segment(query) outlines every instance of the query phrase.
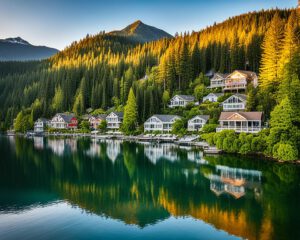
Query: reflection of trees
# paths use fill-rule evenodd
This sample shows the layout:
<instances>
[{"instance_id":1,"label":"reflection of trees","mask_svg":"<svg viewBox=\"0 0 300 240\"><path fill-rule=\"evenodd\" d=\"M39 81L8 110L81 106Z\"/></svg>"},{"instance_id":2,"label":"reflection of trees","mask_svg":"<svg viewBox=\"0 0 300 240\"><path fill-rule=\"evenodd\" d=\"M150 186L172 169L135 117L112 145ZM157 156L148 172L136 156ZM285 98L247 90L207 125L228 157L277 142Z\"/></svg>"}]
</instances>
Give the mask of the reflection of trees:
<instances>
[{"instance_id":1,"label":"reflection of trees","mask_svg":"<svg viewBox=\"0 0 300 240\"><path fill-rule=\"evenodd\" d=\"M16 139L15 148L2 138L0 146L0 152L9 151L8 158L0 160L0 167L5 170L0 177L1 187L8 186L18 189L46 189L75 205L79 206L87 211L115 218L131 224L136 224L142 227L166 218L171 214L175 216L184 216L188 215L205 221L232 234L251 239L270 239L280 236L280 231L294 227L293 222L297 222L297 211L291 210L299 207L298 199L300 199L298 181L299 169L289 165L276 165L259 160L255 161L233 156L206 157L206 162L193 160L202 159L201 155L182 150L172 149L172 154L178 156L178 160L173 162L163 157L154 165L144 153L145 147L139 144L125 143L121 144L121 151L118 155L116 161L112 162L107 154L107 143L98 143L98 147L93 145L95 149L100 149L99 154L87 154L93 143L88 139L77 139L77 150L64 155L55 155L48 146L41 150L35 150L32 140ZM215 165L229 166L229 168L256 169L263 172L262 183L263 194L259 198L251 191L238 200L226 195L216 196L210 189L210 180L204 176L219 173ZM286 177L289 181L281 181ZM273 227L280 221L280 225Z\"/></svg>"}]
</instances>

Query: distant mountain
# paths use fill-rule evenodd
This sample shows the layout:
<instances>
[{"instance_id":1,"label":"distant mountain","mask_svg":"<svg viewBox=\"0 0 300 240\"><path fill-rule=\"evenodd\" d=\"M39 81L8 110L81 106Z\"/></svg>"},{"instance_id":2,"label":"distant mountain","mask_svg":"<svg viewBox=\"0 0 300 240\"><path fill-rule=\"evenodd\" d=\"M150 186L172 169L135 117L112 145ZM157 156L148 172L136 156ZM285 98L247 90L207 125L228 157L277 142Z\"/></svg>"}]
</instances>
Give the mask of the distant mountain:
<instances>
[{"instance_id":1,"label":"distant mountain","mask_svg":"<svg viewBox=\"0 0 300 240\"><path fill-rule=\"evenodd\" d=\"M19 37L15 38L0 39L0 61L18 61L35 60L39 60L48 58L57 53L58 51L57 49L51 48L44 46L35 46L30 44L30 43Z\"/></svg>"},{"instance_id":2,"label":"distant mountain","mask_svg":"<svg viewBox=\"0 0 300 240\"><path fill-rule=\"evenodd\" d=\"M136 42L144 43L147 42L154 41L158 40L162 38L172 38L173 36L166 32L160 29L145 24L139 20L129 25L125 28L121 30L117 31L113 31L107 34L111 35L127 37Z\"/></svg>"}]
</instances>

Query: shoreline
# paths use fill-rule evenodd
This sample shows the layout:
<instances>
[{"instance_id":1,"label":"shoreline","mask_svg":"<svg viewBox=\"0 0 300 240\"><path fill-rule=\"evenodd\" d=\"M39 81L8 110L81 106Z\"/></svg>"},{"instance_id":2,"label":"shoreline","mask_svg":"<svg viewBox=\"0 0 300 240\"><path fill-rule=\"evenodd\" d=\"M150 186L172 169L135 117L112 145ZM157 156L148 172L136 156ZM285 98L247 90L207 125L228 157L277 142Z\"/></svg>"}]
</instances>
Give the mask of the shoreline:
<instances>
[{"instance_id":1,"label":"shoreline","mask_svg":"<svg viewBox=\"0 0 300 240\"><path fill-rule=\"evenodd\" d=\"M10 134L5 133L0 135L7 136L11 136L34 137L88 137L96 139L107 140L119 140L139 143L143 142L156 143L160 144L161 143L171 143L175 144L179 146L186 146L197 147L204 151L202 152L209 155L229 154L233 153L228 153L216 148L215 146L210 146L207 142L203 141L179 141L181 138L172 134L156 134L158 135L151 134L132 136L128 136L121 134L105 134L101 135L89 133L58 133L30 134L30 135L22 133L18 133ZM246 156L258 156L262 158L267 161L275 162L279 164L283 164L287 163L296 165L300 165L300 160L292 161L284 161L269 157L261 153L252 153L244 155ZM244 156L238 153L233 154Z\"/></svg>"}]
</instances>

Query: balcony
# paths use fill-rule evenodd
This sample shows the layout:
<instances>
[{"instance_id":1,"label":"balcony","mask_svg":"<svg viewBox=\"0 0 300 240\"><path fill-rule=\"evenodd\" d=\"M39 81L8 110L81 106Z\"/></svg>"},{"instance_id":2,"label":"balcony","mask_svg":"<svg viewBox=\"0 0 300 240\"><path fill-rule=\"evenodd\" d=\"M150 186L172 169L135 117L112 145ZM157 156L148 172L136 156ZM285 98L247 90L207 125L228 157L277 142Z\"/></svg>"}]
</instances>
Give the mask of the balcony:
<instances>
[{"instance_id":1,"label":"balcony","mask_svg":"<svg viewBox=\"0 0 300 240\"><path fill-rule=\"evenodd\" d=\"M236 126L238 127L230 126L221 126L223 127L218 127L216 130L216 132L219 132L225 130L233 130L238 133L243 133L241 132L248 133L257 133L261 131L262 129L262 127L240 127Z\"/></svg>"}]
</instances>

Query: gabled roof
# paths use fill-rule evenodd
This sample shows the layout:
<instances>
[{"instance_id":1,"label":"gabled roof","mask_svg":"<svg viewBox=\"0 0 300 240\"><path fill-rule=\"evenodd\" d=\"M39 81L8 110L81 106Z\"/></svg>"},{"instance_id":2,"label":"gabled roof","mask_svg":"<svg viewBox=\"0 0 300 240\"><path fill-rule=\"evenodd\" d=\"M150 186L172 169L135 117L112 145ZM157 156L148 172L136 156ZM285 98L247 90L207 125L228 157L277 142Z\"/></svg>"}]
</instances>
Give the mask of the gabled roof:
<instances>
[{"instance_id":1,"label":"gabled roof","mask_svg":"<svg viewBox=\"0 0 300 240\"><path fill-rule=\"evenodd\" d=\"M191 95L175 95L173 98L177 96L180 98L181 98L186 101L194 101L195 99L195 97Z\"/></svg>"},{"instance_id":2,"label":"gabled roof","mask_svg":"<svg viewBox=\"0 0 300 240\"><path fill-rule=\"evenodd\" d=\"M196 118L200 118L203 119L207 121L208 120L210 116L208 115L197 115L195 116L188 121L190 121Z\"/></svg>"},{"instance_id":3,"label":"gabled roof","mask_svg":"<svg viewBox=\"0 0 300 240\"><path fill-rule=\"evenodd\" d=\"M262 117L263 113L261 112L221 112L221 114L219 120L219 121L223 121L230 120L230 118L234 116L234 115L239 116L243 119L248 120L258 120L256 121L262 120Z\"/></svg>"},{"instance_id":4,"label":"gabled roof","mask_svg":"<svg viewBox=\"0 0 300 240\"><path fill-rule=\"evenodd\" d=\"M207 97L213 95L217 96L218 97L222 96L225 94L223 93L210 93L206 96L204 97Z\"/></svg>"},{"instance_id":5,"label":"gabled roof","mask_svg":"<svg viewBox=\"0 0 300 240\"><path fill-rule=\"evenodd\" d=\"M116 115L120 118L123 118L123 114L124 116L123 112L111 112L111 113L107 115L107 116L111 114L115 114Z\"/></svg>"},{"instance_id":6,"label":"gabled roof","mask_svg":"<svg viewBox=\"0 0 300 240\"><path fill-rule=\"evenodd\" d=\"M247 79L251 79L252 80L256 77L257 77L256 73L251 71L240 70L236 70L234 71L226 77L228 78L232 77L230 76L236 73L239 73L247 77Z\"/></svg>"},{"instance_id":7,"label":"gabled roof","mask_svg":"<svg viewBox=\"0 0 300 240\"><path fill-rule=\"evenodd\" d=\"M245 94L241 94L238 93L234 94L233 95L229 97L224 101L222 102L224 103L230 99L230 98L234 97L234 96L239 98L240 100L245 101L247 100L247 96Z\"/></svg>"},{"instance_id":8,"label":"gabled roof","mask_svg":"<svg viewBox=\"0 0 300 240\"><path fill-rule=\"evenodd\" d=\"M39 121L40 121L45 123L49 121L48 119L44 118L40 118L36 120Z\"/></svg>"},{"instance_id":9,"label":"gabled roof","mask_svg":"<svg viewBox=\"0 0 300 240\"><path fill-rule=\"evenodd\" d=\"M69 123L71 120L71 119L75 117L75 115L71 113L72 114L62 113L58 113L54 116L60 116L65 122Z\"/></svg>"},{"instance_id":10,"label":"gabled roof","mask_svg":"<svg viewBox=\"0 0 300 240\"><path fill-rule=\"evenodd\" d=\"M180 116L176 115L162 115L156 114L151 117L155 117L157 118L163 122L170 122L175 118L181 118Z\"/></svg>"},{"instance_id":11,"label":"gabled roof","mask_svg":"<svg viewBox=\"0 0 300 240\"><path fill-rule=\"evenodd\" d=\"M107 116L107 114L98 114L100 115L96 115L95 117L102 120L105 120Z\"/></svg>"},{"instance_id":12,"label":"gabled roof","mask_svg":"<svg viewBox=\"0 0 300 240\"><path fill-rule=\"evenodd\" d=\"M227 73L223 73L225 74L221 73L215 73L212 79L216 77L224 78L224 79L231 74Z\"/></svg>"}]
</instances>

